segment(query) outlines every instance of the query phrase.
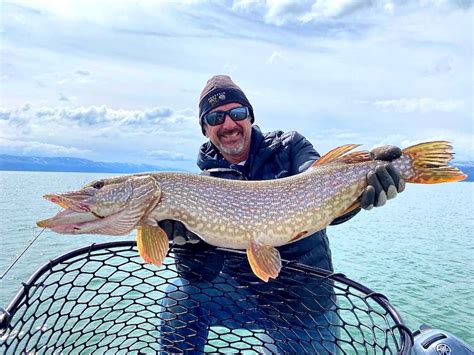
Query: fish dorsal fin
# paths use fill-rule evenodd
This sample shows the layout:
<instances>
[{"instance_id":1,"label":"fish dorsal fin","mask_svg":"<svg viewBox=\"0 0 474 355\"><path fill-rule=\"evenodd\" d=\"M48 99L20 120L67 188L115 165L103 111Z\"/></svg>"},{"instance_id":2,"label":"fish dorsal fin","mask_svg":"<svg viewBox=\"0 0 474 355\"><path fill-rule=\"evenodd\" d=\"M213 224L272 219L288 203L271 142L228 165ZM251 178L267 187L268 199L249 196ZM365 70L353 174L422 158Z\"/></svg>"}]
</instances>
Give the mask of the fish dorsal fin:
<instances>
[{"instance_id":1,"label":"fish dorsal fin","mask_svg":"<svg viewBox=\"0 0 474 355\"><path fill-rule=\"evenodd\" d=\"M348 144L333 149L324 155L314 163L313 163L312 167L320 166L321 165L336 161L339 158L344 154L354 149L361 145L355 144Z\"/></svg>"},{"instance_id":2,"label":"fish dorsal fin","mask_svg":"<svg viewBox=\"0 0 474 355\"><path fill-rule=\"evenodd\" d=\"M359 151L355 152L349 153L341 157L336 159L335 161L347 164L364 162L367 161L373 161L374 159L372 154L368 151Z\"/></svg>"}]
</instances>

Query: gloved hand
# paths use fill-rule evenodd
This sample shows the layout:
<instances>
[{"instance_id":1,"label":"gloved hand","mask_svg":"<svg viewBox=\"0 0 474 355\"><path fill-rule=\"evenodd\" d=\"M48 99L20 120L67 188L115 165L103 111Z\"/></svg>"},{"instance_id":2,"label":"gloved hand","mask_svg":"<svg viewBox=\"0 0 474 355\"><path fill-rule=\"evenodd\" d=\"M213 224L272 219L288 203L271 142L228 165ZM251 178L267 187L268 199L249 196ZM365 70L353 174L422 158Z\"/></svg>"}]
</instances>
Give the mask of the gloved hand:
<instances>
[{"instance_id":1,"label":"gloved hand","mask_svg":"<svg viewBox=\"0 0 474 355\"><path fill-rule=\"evenodd\" d=\"M375 172L371 172L367 175L368 185L361 196L360 205L363 209L369 210L374 207L379 207L384 205L388 199L392 199L405 189L405 182L401 176L400 172L389 162L400 157L402 153L399 147L391 146L384 146L373 150L371 152L375 160L380 160L387 161L386 165L377 167Z\"/></svg>"},{"instance_id":2,"label":"gloved hand","mask_svg":"<svg viewBox=\"0 0 474 355\"><path fill-rule=\"evenodd\" d=\"M169 239L174 243L178 245L183 245L188 243L192 244L196 244L200 242L200 238L195 234L191 231L187 230L183 223L173 220L164 220L157 223L166 233Z\"/></svg>"}]
</instances>

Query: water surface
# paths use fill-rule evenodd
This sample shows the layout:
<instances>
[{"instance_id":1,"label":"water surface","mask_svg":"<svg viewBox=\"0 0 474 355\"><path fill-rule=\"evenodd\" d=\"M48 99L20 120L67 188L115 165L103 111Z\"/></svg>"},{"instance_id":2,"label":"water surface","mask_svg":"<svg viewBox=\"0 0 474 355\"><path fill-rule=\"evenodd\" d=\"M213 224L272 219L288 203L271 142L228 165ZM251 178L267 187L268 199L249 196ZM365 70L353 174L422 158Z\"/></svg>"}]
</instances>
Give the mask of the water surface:
<instances>
[{"instance_id":1,"label":"water surface","mask_svg":"<svg viewBox=\"0 0 474 355\"><path fill-rule=\"evenodd\" d=\"M342 273L376 291L385 294L402 316L412 331L423 323L446 330L460 337L472 345L474 341L474 280L474 258L473 217L474 183L454 183L438 185L408 185L406 191L383 207L361 212L348 223L328 228L335 270ZM2 250L0 254L0 272L4 270L7 266L40 231L35 222L55 214L59 208L40 197L48 192L74 190L94 179L112 175L92 173L6 172L2 171L0 175L0 234ZM96 243L135 238L132 235L124 237L98 236L67 236L45 231L37 241L0 283L0 306L6 306L23 282L40 266L50 259L73 249Z\"/></svg>"}]
</instances>

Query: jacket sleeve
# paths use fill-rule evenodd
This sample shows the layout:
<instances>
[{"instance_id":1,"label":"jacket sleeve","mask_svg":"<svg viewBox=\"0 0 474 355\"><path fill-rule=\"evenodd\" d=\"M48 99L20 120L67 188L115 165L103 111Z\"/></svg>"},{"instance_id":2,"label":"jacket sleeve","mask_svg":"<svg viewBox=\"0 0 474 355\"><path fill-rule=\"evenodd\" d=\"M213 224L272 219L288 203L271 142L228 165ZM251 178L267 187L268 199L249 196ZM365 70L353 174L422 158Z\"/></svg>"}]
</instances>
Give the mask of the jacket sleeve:
<instances>
[{"instance_id":1,"label":"jacket sleeve","mask_svg":"<svg viewBox=\"0 0 474 355\"><path fill-rule=\"evenodd\" d=\"M297 132L293 132L291 142L291 154L290 158L292 163L291 166L292 172L291 170L292 175L298 174L307 170L320 156L314 148L312 144L303 136Z\"/></svg>"},{"instance_id":2,"label":"jacket sleeve","mask_svg":"<svg viewBox=\"0 0 474 355\"><path fill-rule=\"evenodd\" d=\"M292 142L291 156L292 164L292 173L297 174L306 171L320 156L314 148L312 144L303 136L297 132L294 132ZM356 214L362 209L358 208L350 212L335 219L330 225L335 225L343 223L347 221L356 215Z\"/></svg>"}]
</instances>

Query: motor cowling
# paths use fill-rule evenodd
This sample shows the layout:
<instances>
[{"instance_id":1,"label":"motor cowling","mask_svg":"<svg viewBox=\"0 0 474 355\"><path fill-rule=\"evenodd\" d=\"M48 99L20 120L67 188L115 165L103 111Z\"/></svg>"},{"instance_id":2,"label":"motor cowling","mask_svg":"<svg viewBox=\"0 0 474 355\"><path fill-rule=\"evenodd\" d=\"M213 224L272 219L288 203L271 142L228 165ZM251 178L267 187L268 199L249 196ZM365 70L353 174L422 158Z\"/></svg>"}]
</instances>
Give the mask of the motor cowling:
<instances>
[{"instance_id":1,"label":"motor cowling","mask_svg":"<svg viewBox=\"0 0 474 355\"><path fill-rule=\"evenodd\" d=\"M445 331L437 329L433 329L424 324L417 330L413 333L414 337L414 344L411 353L413 355L474 355L474 349L457 337Z\"/></svg>"}]
</instances>

